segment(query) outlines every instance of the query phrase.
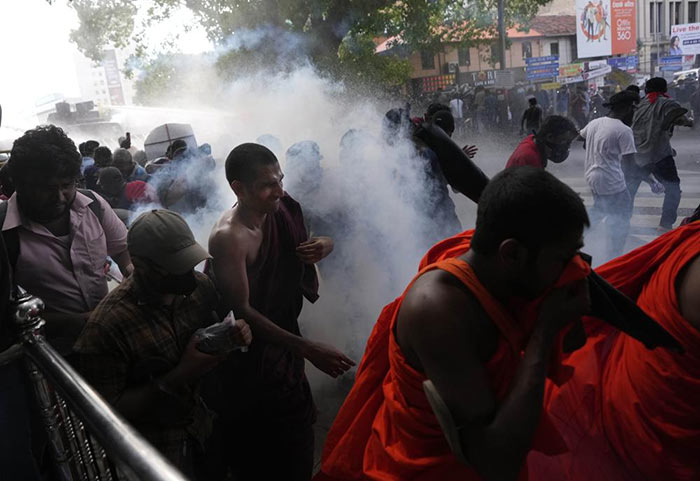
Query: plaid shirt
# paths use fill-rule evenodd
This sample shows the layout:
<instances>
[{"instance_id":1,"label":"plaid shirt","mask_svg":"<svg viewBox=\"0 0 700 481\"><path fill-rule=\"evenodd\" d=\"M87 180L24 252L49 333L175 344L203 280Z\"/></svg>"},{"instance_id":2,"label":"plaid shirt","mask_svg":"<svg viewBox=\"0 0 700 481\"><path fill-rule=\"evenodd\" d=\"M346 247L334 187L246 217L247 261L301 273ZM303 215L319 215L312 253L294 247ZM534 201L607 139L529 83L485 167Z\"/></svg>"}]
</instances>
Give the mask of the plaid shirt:
<instances>
[{"instance_id":1,"label":"plaid shirt","mask_svg":"<svg viewBox=\"0 0 700 481\"><path fill-rule=\"evenodd\" d=\"M74 347L77 369L94 388L109 402L114 404L128 388L141 386L150 383L175 367L194 331L212 323L212 314L218 301L218 295L211 281L204 274L196 273L198 288L189 296L179 296L171 306L164 306L145 296L132 275L103 299L93 312ZM154 387L161 397L147 420L135 420L131 423L147 440L177 466L182 469L186 464L188 441L194 439L202 443L211 432L212 415L200 399L197 386L185 398L166 394Z\"/></svg>"}]
</instances>

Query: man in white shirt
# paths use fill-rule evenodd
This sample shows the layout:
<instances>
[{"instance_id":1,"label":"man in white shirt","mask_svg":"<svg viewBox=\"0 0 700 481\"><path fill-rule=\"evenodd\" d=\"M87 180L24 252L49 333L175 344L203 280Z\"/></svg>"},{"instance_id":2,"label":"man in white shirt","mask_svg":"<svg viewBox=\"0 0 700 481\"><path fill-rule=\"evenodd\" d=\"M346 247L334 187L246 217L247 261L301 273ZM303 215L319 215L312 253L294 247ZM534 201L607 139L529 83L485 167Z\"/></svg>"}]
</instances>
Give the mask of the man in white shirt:
<instances>
[{"instance_id":1,"label":"man in white shirt","mask_svg":"<svg viewBox=\"0 0 700 481\"><path fill-rule=\"evenodd\" d=\"M457 137L461 137L463 133L464 120L463 117L463 111L464 103L462 99L458 97L454 97L450 102L450 109L455 122L455 134Z\"/></svg>"},{"instance_id":2,"label":"man in white shirt","mask_svg":"<svg viewBox=\"0 0 700 481\"><path fill-rule=\"evenodd\" d=\"M628 234L633 205L631 197L627 188L622 167L623 159L633 158L636 151L632 129L624 121L629 121L634 109L636 97L630 92L624 91L612 96L604 106L610 108L608 116L593 120L581 130L580 135L585 142L586 151L585 168L585 178L593 194L594 204L589 213L592 228L605 219L608 233L608 240L606 252L607 260L617 257L623 253L625 242Z\"/></svg>"}]
</instances>

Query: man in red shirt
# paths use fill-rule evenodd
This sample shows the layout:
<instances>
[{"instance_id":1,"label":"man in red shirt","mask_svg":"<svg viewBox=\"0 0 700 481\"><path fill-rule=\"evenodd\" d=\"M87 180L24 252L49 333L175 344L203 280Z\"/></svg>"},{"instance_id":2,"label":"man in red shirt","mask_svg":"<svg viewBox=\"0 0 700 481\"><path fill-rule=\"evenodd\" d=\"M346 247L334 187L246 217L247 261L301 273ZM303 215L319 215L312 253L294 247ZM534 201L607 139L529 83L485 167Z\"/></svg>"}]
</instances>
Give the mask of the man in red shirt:
<instances>
[{"instance_id":1,"label":"man in red shirt","mask_svg":"<svg viewBox=\"0 0 700 481\"><path fill-rule=\"evenodd\" d=\"M545 119L539 131L526 137L517 147L506 164L506 168L517 166L530 166L545 169L548 159L556 163L561 163L568 157L571 144L578 135L578 131L572 121L562 116L552 115Z\"/></svg>"}]
</instances>

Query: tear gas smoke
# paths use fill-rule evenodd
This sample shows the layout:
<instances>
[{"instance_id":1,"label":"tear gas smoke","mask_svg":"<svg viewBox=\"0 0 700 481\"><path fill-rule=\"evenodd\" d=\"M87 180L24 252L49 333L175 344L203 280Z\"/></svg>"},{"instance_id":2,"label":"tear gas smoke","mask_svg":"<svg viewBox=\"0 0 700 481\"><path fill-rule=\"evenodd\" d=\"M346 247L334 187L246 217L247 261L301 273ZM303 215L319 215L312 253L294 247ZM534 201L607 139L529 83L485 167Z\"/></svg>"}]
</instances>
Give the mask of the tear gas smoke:
<instances>
[{"instance_id":1,"label":"tear gas smoke","mask_svg":"<svg viewBox=\"0 0 700 481\"><path fill-rule=\"evenodd\" d=\"M165 122L186 122L192 124L197 141L210 143L217 164L214 170L203 177L196 167L183 164L182 178L199 178L198 183L207 184L207 206L185 216L198 241L206 247L210 230L223 211L235 204L235 197L225 180L223 161L230 149L243 142L254 141L264 133L278 138L283 150L276 152L286 177L286 189L302 204L308 229L315 235L331 235L336 245L334 252L318 264L321 280L319 300L314 304L306 303L300 317L300 324L305 337L334 345L359 362L371 329L382 307L399 295L416 272L419 260L432 243L428 238L432 205L426 187L432 180L427 177L423 159L417 157L414 145L406 139L397 139L389 146L382 137L382 121L385 111L396 105L378 104L372 99L361 99L346 92L343 86L321 77L311 66L302 67L279 75L255 74L239 79L216 92L218 111L201 108L210 93L193 90L191 98L172 99L166 109L124 109L120 111L123 128L144 136L152 128ZM351 372L336 382L309 365L308 374L317 396L322 423L329 423L352 380ZM287 169L285 152L293 143L310 139L319 145L322 158L316 186L310 189L308 180L299 180L299 172ZM475 206L465 199L458 201L464 227L473 227ZM203 76L216 75L212 72L183 72L194 77L193 83L212 84ZM341 138L352 129L350 133L340 146ZM494 164L502 165L502 155Z\"/></svg>"},{"instance_id":2,"label":"tear gas smoke","mask_svg":"<svg viewBox=\"0 0 700 481\"><path fill-rule=\"evenodd\" d=\"M178 122L191 124L198 143L210 143L216 163L214 170L203 172L198 165L183 163L174 177L189 179L190 187L199 187L206 192L206 204L196 211L184 214L199 243L206 247L211 229L224 210L235 204L235 197L225 179L223 161L230 150L240 143L254 141L261 135L270 134L280 141L283 150L275 152L288 179L288 189L302 204L308 228L313 235L331 235L336 243L335 251L318 265L320 273L320 298L314 305L306 303L300 317L300 326L305 337L334 345L359 362L369 333L383 306L399 295L416 272L419 260L433 242L430 236L432 202L427 187L432 180L426 173L425 160L417 156L413 142L396 137L390 146L383 137L382 121L387 110L398 105L361 97L346 90L344 86L321 76L309 64L299 61L298 67L281 71L250 72L230 82L224 82L218 76L212 59L211 68L178 72L191 94L174 96L159 107L115 107L113 120L132 133L133 146L141 147L148 132L158 125ZM292 144L305 140L316 141L323 157L316 188L309 190L307 184L294 179L298 172L287 170L285 152ZM352 380L352 372L336 382L309 365L308 373L321 411L320 424L330 423ZM511 145L479 139L480 155L475 160L489 176L499 171L512 150ZM476 205L456 195L457 212L464 228L474 227ZM228 47L253 48L262 37L249 33L231 41ZM292 43L290 53L298 54L299 44ZM153 206L144 206L135 216ZM414 111L411 115L422 115L423 111ZM88 139L75 137L76 143Z\"/></svg>"}]
</instances>

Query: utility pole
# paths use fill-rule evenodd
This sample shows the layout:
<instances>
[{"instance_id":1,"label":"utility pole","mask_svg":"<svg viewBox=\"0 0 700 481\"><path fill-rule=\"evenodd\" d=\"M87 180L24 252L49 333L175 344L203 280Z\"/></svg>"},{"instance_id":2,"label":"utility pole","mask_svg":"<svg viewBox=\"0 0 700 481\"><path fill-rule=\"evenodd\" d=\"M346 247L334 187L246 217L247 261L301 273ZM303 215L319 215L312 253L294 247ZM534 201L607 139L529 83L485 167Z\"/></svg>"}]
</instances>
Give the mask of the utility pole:
<instances>
[{"instance_id":1,"label":"utility pole","mask_svg":"<svg viewBox=\"0 0 700 481\"><path fill-rule=\"evenodd\" d=\"M504 13L504 4L505 0L498 0L497 6L498 14L498 21L499 47L499 59L500 69L503 70L506 68L506 35Z\"/></svg>"}]
</instances>

